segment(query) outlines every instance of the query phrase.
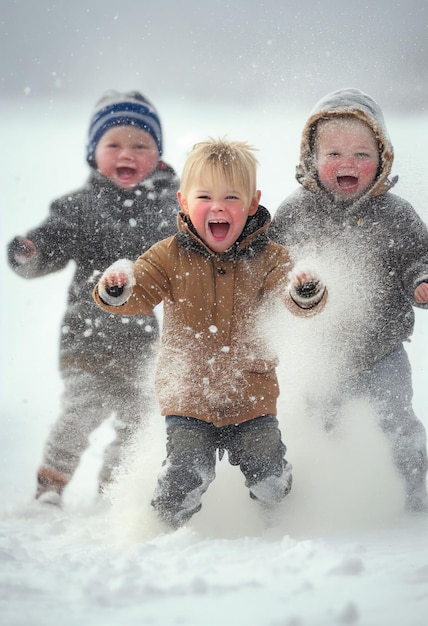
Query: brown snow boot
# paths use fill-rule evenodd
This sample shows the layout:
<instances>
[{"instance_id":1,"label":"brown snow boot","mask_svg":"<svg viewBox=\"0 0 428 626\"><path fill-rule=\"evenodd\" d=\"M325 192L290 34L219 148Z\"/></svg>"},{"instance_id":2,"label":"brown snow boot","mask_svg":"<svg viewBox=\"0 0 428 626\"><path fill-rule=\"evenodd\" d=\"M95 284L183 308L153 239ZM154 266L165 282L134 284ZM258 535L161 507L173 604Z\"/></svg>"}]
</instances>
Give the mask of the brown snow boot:
<instances>
[{"instance_id":1,"label":"brown snow boot","mask_svg":"<svg viewBox=\"0 0 428 626\"><path fill-rule=\"evenodd\" d=\"M36 499L46 503L60 505L62 492L70 479L69 475L60 472L56 469L44 466L44 467L39 468L37 475L37 484Z\"/></svg>"}]
</instances>

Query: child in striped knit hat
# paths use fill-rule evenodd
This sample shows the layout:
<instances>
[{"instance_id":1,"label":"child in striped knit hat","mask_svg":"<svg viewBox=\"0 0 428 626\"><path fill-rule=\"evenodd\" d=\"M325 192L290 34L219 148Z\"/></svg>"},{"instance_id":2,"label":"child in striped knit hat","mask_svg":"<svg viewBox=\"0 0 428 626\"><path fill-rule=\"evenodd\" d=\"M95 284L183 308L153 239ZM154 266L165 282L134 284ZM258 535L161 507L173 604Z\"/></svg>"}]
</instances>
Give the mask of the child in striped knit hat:
<instances>
[{"instance_id":1,"label":"child in striped knit hat","mask_svg":"<svg viewBox=\"0 0 428 626\"><path fill-rule=\"evenodd\" d=\"M159 336L157 319L153 316L141 316L124 320L103 312L93 301L92 292L101 270L119 257L135 258L158 241L175 233L177 222L177 199L178 179L173 169L161 159L163 146L161 122L154 106L137 91L123 93L108 91L98 103L90 122L87 149L87 160L92 172L83 187L54 201L44 222L23 236L15 237L8 247L9 262L12 269L24 278L34 278L63 269L72 260L76 266L69 292L67 307L61 328L60 368L64 385L61 412L49 435L37 476L36 499L60 505L64 489L71 479L88 444L88 437L103 421L112 416L116 437L107 448L99 479L100 490L110 482L114 468L118 465L124 448L136 426L142 422L151 404L150 391L141 384L141 380L149 379Z\"/></svg>"}]
</instances>

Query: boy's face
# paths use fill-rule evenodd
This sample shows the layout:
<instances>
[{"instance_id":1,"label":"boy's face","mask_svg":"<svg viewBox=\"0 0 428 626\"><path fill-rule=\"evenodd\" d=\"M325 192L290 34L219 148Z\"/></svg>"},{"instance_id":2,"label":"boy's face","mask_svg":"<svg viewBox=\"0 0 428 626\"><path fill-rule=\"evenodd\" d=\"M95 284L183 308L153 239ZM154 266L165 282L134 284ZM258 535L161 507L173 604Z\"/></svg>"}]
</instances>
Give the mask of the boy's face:
<instances>
[{"instance_id":1,"label":"boy's face","mask_svg":"<svg viewBox=\"0 0 428 626\"><path fill-rule=\"evenodd\" d=\"M317 171L320 182L325 189L341 200L358 198L366 191L375 180L379 164L378 146L374 134L367 124L359 120L352 119L350 120L332 120L320 122L317 129L316 148Z\"/></svg>"},{"instance_id":2,"label":"boy's face","mask_svg":"<svg viewBox=\"0 0 428 626\"><path fill-rule=\"evenodd\" d=\"M241 234L249 215L254 215L258 208L261 192L257 191L255 196L249 203L243 193L226 185L216 188L196 184L190 187L185 195L179 191L178 198L180 206L184 213L188 215L199 235L211 250L220 253L224 252L232 246Z\"/></svg>"},{"instance_id":3,"label":"boy's face","mask_svg":"<svg viewBox=\"0 0 428 626\"><path fill-rule=\"evenodd\" d=\"M102 136L96 148L95 157L98 170L120 187L126 189L133 188L153 172L157 165L159 158L159 154L156 143L149 133L132 126L121 126L109 129Z\"/></svg>"}]
</instances>

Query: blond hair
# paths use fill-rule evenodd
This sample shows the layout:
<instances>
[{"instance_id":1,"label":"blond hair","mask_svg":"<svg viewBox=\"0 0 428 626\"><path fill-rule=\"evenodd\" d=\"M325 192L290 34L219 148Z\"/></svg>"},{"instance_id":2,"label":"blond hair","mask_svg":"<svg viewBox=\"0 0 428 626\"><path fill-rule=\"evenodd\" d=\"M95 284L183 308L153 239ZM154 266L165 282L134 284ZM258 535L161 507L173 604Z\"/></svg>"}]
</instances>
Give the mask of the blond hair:
<instances>
[{"instance_id":1,"label":"blond hair","mask_svg":"<svg viewBox=\"0 0 428 626\"><path fill-rule=\"evenodd\" d=\"M183 168L180 185L180 191L185 197L191 186L196 183L216 187L225 182L233 189L239 190L249 203L256 196L257 188L256 174L258 163L253 153L256 149L246 142L230 141L223 139L214 140L210 138L209 140L195 144L187 159Z\"/></svg>"}]
</instances>

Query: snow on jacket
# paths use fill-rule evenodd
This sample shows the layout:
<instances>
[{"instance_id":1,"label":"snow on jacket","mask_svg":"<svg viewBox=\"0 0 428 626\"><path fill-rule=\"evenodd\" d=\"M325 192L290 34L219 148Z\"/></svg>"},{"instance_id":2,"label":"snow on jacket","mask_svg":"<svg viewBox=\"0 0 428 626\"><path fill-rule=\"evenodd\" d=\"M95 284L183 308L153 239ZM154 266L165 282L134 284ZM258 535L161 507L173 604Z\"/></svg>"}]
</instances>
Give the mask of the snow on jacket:
<instances>
[{"instance_id":1,"label":"snow on jacket","mask_svg":"<svg viewBox=\"0 0 428 626\"><path fill-rule=\"evenodd\" d=\"M25 235L34 242L37 252L32 263L20 266L12 262L13 270L27 278L33 278L61 270L72 260L75 264L75 272L69 290L67 307L61 330L61 367L76 365L88 369L117 358L122 362L131 361L143 352L145 342L156 340L159 333L157 320L154 316L129 319L121 319L101 311L93 302L92 291L100 273L120 255L135 259L158 241L176 232L178 204L176 197L178 179L170 166L161 161L153 174L132 190L123 190L98 172L93 172L84 187L53 202L47 219L42 224Z\"/></svg>"},{"instance_id":2,"label":"snow on jacket","mask_svg":"<svg viewBox=\"0 0 428 626\"><path fill-rule=\"evenodd\" d=\"M393 150L380 109L370 97L353 88L332 93L318 103L306 123L302 136L300 162L295 176L302 186L283 201L274 216L269 234L273 240L281 243L289 248L295 261L309 257L326 271L327 265L336 278L336 285L333 276L325 275L329 286L330 311L336 306L337 318L331 317L329 331L338 348L346 351L357 368L365 368L389 353L411 336L414 326L414 306L419 306L413 298L413 293L417 285L428 280L428 232L426 226L407 201L389 191L397 179L389 179L393 157ZM318 119L333 118L341 114L353 115L369 124L377 138L380 154L379 174L371 187L359 200L341 203L334 200L318 183L313 156L313 135Z\"/></svg>"},{"instance_id":3,"label":"snow on jacket","mask_svg":"<svg viewBox=\"0 0 428 626\"><path fill-rule=\"evenodd\" d=\"M162 414L175 414L197 418L221 426L245 421L264 414L276 414L276 401L279 393L276 372L277 359L257 330L260 314L267 316L270 298L276 301L280 297L294 314L302 316L314 314L322 308L325 298L312 309L301 309L291 299L287 290L292 263L287 249L268 240L265 232L270 222L269 213L261 205L255 215L249 218L242 234L235 246L220 256L205 246L184 214L179 214L179 233L154 246L137 260L134 266L135 285L129 298L122 306L110 306L102 301L96 288L94 292L95 299L105 310L126 315L150 314L154 306L163 301L163 318L162 345L158 364L156 383Z\"/></svg>"}]
</instances>

